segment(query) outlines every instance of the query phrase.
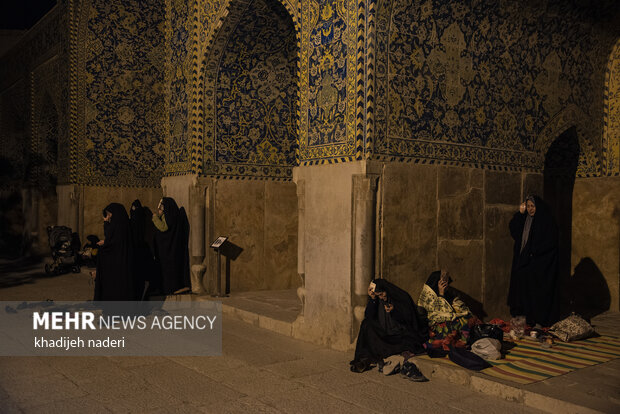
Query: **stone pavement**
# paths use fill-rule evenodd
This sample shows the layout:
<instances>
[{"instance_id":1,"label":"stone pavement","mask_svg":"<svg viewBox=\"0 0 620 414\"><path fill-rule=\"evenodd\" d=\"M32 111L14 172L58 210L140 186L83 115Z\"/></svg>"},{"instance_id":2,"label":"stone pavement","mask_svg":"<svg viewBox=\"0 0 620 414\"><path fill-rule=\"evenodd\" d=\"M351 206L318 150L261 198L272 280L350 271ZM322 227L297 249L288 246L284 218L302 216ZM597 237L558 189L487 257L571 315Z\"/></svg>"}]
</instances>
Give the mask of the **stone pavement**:
<instances>
[{"instance_id":1,"label":"stone pavement","mask_svg":"<svg viewBox=\"0 0 620 414\"><path fill-rule=\"evenodd\" d=\"M517 386L486 378L462 369L424 362L418 364L431 381L427 383L413 383L397 375L385 377L375 370L361 374L353 374L347 369L352 352L339 352L297 340L247 323L224 314L223 356L216 357L0 357L0 412L51 412L55 413L86 412L205 412L209 413L260 412L316 413L331 412L486 412L492 413L577 412L620 412L620 365L617 360L528 386ZM87 272L51 277L40 277L41 264L25 262L14 272L15 264L0 263L0 300L85 300L93 295ZM612 314L606 316L611 330L619 318Z\"/></svg>"}]
</instances>

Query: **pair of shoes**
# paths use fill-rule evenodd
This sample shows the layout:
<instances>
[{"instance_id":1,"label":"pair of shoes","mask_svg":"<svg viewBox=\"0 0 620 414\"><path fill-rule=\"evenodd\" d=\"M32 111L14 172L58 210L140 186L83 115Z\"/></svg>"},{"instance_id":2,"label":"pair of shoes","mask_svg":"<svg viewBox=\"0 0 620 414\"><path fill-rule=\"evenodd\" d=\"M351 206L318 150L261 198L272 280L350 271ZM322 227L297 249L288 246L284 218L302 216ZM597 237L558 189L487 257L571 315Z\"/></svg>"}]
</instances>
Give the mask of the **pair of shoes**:
<instances>
[{"instance_id":1,"label":"pair of shoes","mask_svg":"<svg viewBox=\"0 0 620 414\"><path fill-rule=\"evenodd\" d=\"M400 372L402 365L404 362L404 357L400 355L393 355L380 362L384 363L382 364L380 372L387 376L395 374Z\"/></svg>"},{"instance_id":2,"label":"pair of shoes","mask_svg":"<svg viewBox=\"0 0 620 414\"><path fill-rule=\"evenodd\" d=\"M427 382L429 381L419 370L416 365L408 361L403 364L400 374L410 380L416 382Z\"/></svg>"}]
</instances>

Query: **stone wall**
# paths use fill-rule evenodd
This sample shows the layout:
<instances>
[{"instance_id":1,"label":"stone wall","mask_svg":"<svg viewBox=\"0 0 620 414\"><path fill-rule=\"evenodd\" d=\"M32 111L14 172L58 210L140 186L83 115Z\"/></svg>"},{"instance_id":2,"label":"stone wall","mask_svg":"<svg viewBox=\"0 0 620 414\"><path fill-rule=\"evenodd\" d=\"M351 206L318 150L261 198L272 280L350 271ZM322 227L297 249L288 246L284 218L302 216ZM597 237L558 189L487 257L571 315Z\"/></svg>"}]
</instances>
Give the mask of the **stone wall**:
<instances>
[{"instance_id":1,"label":"stone wall","mask_svg":"<svg viewBox=\"0 0 620 414\"><path fill-rule=\"evenodd\" d=\"M611 177L576 179L573 195L572 271L571 278L574 285L573 291L578 293L571 298L577 310L585 309L587 311L600 306L605 310L609 309L616 312L620 310L619 292L620 260L620 177Z\"/></svg>"},{"instance_id":2,"label":"stone wall","mask_svg":"<svg viewBox=\"0 0 620 414\"><path fill-rule=\"evenodd\" d=\"M506 302L512 257L513 242L508 231L508 224L526 192L542 193L542 176L538 174L503 172L470 168L390 163L385 165L381 185L380 210L381 236L378 242L378 270L385 278L404 288L416 300L426 279L432 271L442 268L449 268L454 281L453 286L465 294L475 311L490 317L508 317Z\"/></svg>"},{"instance_id":3,"label":"stone wall","mask_svg":"<svg viewBox=\"0 0 620 414\"><path fill-rule=\"evenodd\" d=\"M215 289L217 269L216 265L217 255L209 246L218 236L227 236L229 241L243 249L237 259L231 262L231 291L278 290L297 288L301 283L297 274L297 200L295 184L289 181L270 181L217 179L212 182L211 194L213 204L207 209L212 226L207 233L205 242L207 249L206 260L209 265L204 285L212 291ZM224 284L224 258L222 264L222 288Z\"/></svg>"}]
</instances>

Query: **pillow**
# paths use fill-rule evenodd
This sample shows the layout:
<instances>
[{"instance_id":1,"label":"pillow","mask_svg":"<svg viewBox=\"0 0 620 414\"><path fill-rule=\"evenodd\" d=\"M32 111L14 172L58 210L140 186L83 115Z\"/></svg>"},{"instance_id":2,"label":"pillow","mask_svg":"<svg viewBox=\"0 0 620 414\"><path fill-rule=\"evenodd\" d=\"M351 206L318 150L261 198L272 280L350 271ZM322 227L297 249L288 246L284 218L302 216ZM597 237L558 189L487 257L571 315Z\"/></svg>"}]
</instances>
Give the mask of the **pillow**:
<instances>
[{"instance_id":1,"label":"pillow","mask_svg":"<svg viewBox=\"0 0 620 414\"><path fill-rule=\"evenodd\" d=\"M586 321L578 315L572 313L572 315L556 323L548 331L562 341L567 342L586 338L591 336L596 333L593 327Z\"/></svg>"}]
</instances>

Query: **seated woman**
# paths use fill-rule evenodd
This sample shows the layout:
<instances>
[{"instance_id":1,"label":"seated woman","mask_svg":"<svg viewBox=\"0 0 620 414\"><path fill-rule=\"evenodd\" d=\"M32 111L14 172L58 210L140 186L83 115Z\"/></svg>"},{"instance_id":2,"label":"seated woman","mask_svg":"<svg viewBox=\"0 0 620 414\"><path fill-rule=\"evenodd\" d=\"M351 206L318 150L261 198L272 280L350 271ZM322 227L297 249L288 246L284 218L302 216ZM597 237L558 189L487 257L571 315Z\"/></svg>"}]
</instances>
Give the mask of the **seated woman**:
<instances>
[{"instance_id":1,"label":"seated woman","mask_svg":"<svg viewBox=\"0 0 620 414\"><path fill-rule=\"evenodd\" d=\"M456 295L453 289L448 286L451 280L446 271L434 271L428 278L423 288L418 301L419 305L424 308L427 314L429 329L429 339L426 345L429 348L439 348L447 351L452 347L465 347L468 339L470 327L480 323L478 318L471 314L469 308Z\"/></svg>"},{"instance_id":2,"label":"seated woman","mask_svg":"<svg viewBox=\"0 0 620 414\"><path fill-rule=\"evenodd\" d=\"M377 363L390 356L407 352L415 354L425 353L423 345L428 338L426 328L420 324L416 306L410 295L403 290L383 279L375 279L370 285L368 291L369 298L365 311L365 318L362 322L357 341L354 360L350 362L352 372L362 372L370 368L370 364Z\"/></svg>"}]
</instances>

